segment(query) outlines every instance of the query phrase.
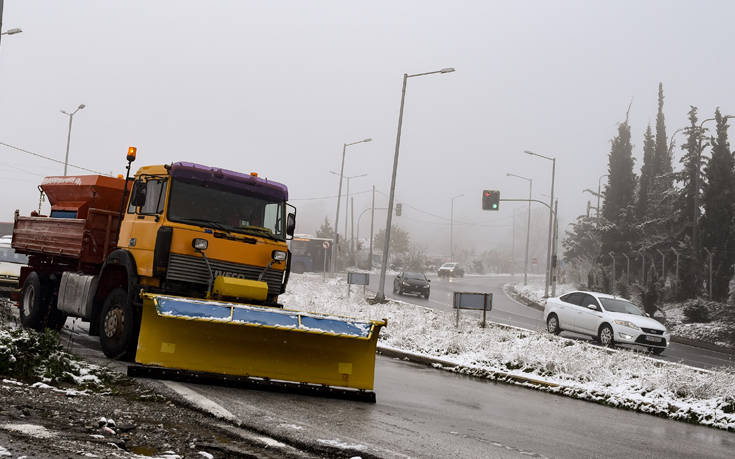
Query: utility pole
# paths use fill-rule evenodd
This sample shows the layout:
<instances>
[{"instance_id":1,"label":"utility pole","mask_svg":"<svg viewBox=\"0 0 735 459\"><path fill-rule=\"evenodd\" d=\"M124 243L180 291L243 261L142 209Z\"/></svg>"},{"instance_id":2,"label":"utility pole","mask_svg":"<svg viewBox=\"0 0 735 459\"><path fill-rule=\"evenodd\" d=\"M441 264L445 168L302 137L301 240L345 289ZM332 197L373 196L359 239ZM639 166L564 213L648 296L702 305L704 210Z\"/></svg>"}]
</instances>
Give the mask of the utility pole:
<instances>
[{"instance_id":1,"label":"utility pole","mask_svg":"<svg viewBox=\"0 0 735 459\"><path fill-rule=\"evenodd\" d=\"M558 250L557 246L558 242L558 198L554 205L554 240L553 245L551 274L552 278L551 281L552 287L552 291L551 295L556 296L557 271L558 269Z\"/></svg>"},{"instance_id":2,"label":"utility pole","mask_svg":"<svg viewBox=\"0 0 735 459\"><path fill-rule=\"evenodd\" d=\"M350 197L351 217L351 237L350 248L352 256L354 256L355 249L354 232L354 197Z\"/></svg>"},{"instance_id":3,"label":"utility pole","mask_svg":"<svg viewBox=\"0 0 735 459\"><path fill-rule=\"evenodd\" d=\"M372 193L371 216L370 236L369 247L369 261L368 265L370 270L372 270L373 254L373 237L374 221L375 199L375 184L372 187Z\"/></svg>"}]
</instances>

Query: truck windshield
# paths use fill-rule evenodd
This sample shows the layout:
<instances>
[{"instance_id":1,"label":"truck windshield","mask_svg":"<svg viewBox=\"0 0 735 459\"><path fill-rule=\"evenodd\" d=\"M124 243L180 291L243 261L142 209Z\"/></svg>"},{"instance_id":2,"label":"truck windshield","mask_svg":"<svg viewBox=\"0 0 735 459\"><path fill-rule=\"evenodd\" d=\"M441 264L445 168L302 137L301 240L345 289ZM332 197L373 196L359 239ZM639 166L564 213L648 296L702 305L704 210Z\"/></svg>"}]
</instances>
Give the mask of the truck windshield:
<instances>
[{"instance_id":1,"label":"truck windshield","mask_svg":"<svg viewBox=\"0 0 735 459\"><path fill-rule=\"evenodd\" d=\"M284 203L253 195L247 195L233 191L199 184L194 184L178 179L174 179L171 186L167 219L173 221L220 229L276 239L285 239L284 218Z\"/></svg>"}]
</instances>

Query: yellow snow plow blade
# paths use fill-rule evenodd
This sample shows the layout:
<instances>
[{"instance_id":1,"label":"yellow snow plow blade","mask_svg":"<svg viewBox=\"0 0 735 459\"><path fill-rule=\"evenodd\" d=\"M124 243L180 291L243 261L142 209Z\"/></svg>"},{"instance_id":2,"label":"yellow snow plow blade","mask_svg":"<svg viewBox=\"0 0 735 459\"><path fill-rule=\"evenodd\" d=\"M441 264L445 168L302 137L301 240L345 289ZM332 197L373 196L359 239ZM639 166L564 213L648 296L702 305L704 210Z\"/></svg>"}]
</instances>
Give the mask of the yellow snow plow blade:
<instances>
[{"instance_id":1,"label":"yellow snow plow blade","mask_svg":"<svg viewBox=\"0 0 735 459\"><path fill-rule=\"evenodd\" d=\"M273 308L144 293L141 325L135 361L141 364L173 369L261 378L369 390L373 389L376 346L380 328L386 325L385 321L361 321L340 317Z\"/></svg>"}]
</instances>

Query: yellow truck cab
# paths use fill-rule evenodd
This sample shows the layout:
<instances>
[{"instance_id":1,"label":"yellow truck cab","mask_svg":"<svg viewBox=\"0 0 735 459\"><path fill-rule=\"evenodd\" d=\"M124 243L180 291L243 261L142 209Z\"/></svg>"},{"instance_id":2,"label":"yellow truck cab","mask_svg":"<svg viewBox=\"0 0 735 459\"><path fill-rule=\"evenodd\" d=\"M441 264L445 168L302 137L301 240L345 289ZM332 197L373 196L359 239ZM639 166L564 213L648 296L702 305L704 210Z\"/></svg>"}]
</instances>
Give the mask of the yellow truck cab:
<instances>
[{"instance_id":1,"label":"yellow truck cab","mask_svg":"<svg viewBox=\"0 0 735 459\"><path fill-rule=\"evenodd\" d=\"M295 213L287 214L288 191L285 185L259 177L254 172L249 175L190 163L179 162L168 165L141 167L135 175L130 199L120 229L118 248L129 252L134 260L137 275L147 290L199 298L218 297L276 306L278 295L284 291L288 278L286 237L294 229ZM234 278L247 282L232 282Z\"/></svg>"}]
</instances>

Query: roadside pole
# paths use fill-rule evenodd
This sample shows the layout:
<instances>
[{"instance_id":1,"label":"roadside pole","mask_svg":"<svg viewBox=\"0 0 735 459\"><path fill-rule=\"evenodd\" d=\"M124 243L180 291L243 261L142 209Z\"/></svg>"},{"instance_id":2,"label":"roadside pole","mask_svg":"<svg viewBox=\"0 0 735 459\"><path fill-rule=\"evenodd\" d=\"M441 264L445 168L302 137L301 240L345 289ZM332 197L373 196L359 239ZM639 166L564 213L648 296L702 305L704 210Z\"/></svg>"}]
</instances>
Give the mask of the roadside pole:
<instances>
[{"instance_id":1,"label":"roadside pole","mask_svg":"<svg viewBox=\"0 0 735 459\"><path fill-rule=\"evenodd\" d=\"M373 239L374 221L375 199L375 184L372 187L372 193L371 216L370 238L369 245L369 261L368 265L370 271L372 271L373 253Z\"/></svg>"}]
</instances>

